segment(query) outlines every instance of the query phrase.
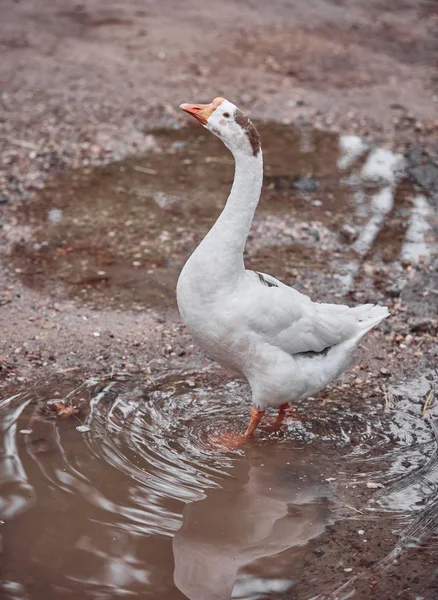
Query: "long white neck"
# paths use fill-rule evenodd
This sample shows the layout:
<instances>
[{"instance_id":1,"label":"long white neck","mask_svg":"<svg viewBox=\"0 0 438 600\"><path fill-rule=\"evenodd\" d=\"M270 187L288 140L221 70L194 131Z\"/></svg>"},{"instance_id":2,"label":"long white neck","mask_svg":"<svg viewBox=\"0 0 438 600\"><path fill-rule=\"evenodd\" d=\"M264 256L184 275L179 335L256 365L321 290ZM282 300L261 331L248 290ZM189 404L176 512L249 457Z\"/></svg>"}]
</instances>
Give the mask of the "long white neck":
<instances>
[{"instance_id":1,"label":"long white neck","mask_svg":"<svg viewBox=\"0 0 438 600\"><path fill-rule=\"evenodd\" d=\"M214 263L215 270L220 276L234 278L244 270L243 253L255 211L259 201L263 178L263 159L261 149L256 157L251 154L240 152L234 153L235 163L235 173L233 185L225 207L215 224L193 254L194 260L210 261Z\"/></svg>"}]
</instances>

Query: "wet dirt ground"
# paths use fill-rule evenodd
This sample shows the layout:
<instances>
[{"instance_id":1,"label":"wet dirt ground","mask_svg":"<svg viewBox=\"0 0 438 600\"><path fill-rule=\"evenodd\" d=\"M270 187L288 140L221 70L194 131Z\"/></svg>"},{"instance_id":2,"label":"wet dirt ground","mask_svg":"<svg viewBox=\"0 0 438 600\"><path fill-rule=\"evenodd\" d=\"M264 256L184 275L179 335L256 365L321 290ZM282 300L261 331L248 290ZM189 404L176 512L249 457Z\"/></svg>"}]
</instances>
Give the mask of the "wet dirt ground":
<instances>
[{"instance_id":1,"label":"wet dirt ground","mask_svg":"<svg viewBox=\"0 0 438 600\"><path fill-rule=\"evenodd\" d=\"M12 599L149 597L170 599L283 598L431 599L438 596L436 373L438 280L437 275L437 15L435 2L295 2L213 4L196 2L55 3L41 1L7 5L1 34L0 257L0 598ZM175 306L174 287L181 266L220 212L233 179L232 157L214 137L176 113L181 101L206 101L219 94L229 97L257 119L265 156L265 184L247 248L247 266L272 274L319 300L351 303L378 302L389 306L392 316L364 339L351 369L329 389L299 407L303 423L288 422L279 434L263 429L246 449L229 454L210 447L207 434L225 428L244 429L249 408L248 390L201 354L181 325Z\"/></svg>"}]
</instances>

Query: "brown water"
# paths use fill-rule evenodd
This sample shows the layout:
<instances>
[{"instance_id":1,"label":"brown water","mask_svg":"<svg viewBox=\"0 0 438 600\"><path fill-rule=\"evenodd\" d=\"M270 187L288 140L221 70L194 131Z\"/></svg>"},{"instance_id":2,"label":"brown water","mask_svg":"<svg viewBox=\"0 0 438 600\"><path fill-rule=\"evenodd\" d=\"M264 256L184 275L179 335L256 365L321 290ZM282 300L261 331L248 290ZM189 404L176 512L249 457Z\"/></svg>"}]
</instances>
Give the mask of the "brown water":
<instances>
[{"instance_id":1,"label":"brown water","mask_svg":"<svg viewBox=\"0 0 438 600\"><path fill-rule=\"evenodd\" d=\"M215 137L194 127L171 131L156 131L151 138L151 151L146 155L96 168L88 167L52 179L36 201L28 204L17 214L24 239L14 245L11 264L25 283L56 297L67 297L99 307L141 308L174 305L176 279L184 262L214 222L223 206L233 179L232 157ZM438 252L432 228L436 223L426 199L402 181L403 159L389 150L370 148L358 136L342 136L314 131L305 126L300 129L273 124L260 126L265 158L265 185L247 248L247 264L300 286L302 282L324 285L327 264L331 264L341 293L346 293L363 274L362 265L372 257L375 264L395 264L394 275L402 259L415 263ZM354 228L352 237L339 235L345 225ZM374 279L379 284L378 268Z\"/></svg>"},{"instance_id":2,"label":"brown water","mask_svg":"<svg viewBox=\"0 0 438 600\"><path fill-rule=\"evenodd\" d=\"M228 453L209 446L209 433L227 428L239 431L246 425L249 398L246 386L200 373L178 373L154 380L122 375L75 385L73 381L49 381L27 392L4 398L0 405L0 482L1 597L6 599L87 598L154 598L204 600L235 598L325 598L325 593L346 584L349 593L369 562L357 560L357 546L373 547L373 562L383 571L407 547L421 547L425 553L438 550L436 494L438 487L436 408L424 419L414 397L426 380L412 382L412 394L406 389L392 390L396 404L386 412L375 408L378 396L363 406L363 400L335 390L326 392L318 403L310 399L300 407L304 422L288 422L281 432L271 434L265 426L244 450ZM65 420L56 417L49 404L61 400L79 408L79 413Z\"/></svg>"}]
</instances>

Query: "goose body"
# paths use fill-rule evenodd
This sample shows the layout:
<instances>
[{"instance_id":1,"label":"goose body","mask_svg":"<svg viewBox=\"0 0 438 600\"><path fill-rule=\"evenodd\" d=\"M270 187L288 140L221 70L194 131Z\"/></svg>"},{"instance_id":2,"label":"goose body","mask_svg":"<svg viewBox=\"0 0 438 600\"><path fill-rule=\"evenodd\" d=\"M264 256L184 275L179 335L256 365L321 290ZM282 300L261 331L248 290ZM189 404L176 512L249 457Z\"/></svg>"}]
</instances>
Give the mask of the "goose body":
<instances>
[{"instance_id":1,"label":"goose body","mask_svg":"<svg viewBox=\"0 0 438 600\"><path fill-rule=\"evenodd\" d=\"M246 116L231 102L218 97L209 105L181 105L182 109L192 115L225 143L235 157L235 176L231 192L225 207L215 224L185 264L177 283L177 302L182 319L197 342L208 354L226 368L246 378L251 388L253 401L250 425L243 437L251 436L266 407L281 407L319 392L343 372L348 365L362 337L389 314L387 308L368 304L351 308L347 306L312 302L310 298L269 275L245 269L243 255L247 238L260 195L263 177L263 160L258 133Z\"/></svg>"}]
</instances>

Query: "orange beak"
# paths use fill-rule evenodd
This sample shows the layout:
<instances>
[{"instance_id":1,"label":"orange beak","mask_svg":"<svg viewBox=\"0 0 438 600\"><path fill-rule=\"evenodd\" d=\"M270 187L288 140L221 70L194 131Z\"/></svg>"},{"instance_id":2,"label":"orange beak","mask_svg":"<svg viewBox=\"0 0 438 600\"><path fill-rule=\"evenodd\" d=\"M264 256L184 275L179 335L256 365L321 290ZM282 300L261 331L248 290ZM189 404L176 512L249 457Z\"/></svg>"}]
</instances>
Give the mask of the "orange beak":
<instances>
[{"instance_id":1,"label":"orange beak","mask_svg":"<svg viewBox=\"0 0 438 600\"><path fill-rule=\"evenodd\" d=\"M210 104L189 104L185 103L180 105L180 108L198 120L202 125L206 125L211 115L222 102L225 99L218 97L213 100Z\"/></svg>"}]
</instances>

